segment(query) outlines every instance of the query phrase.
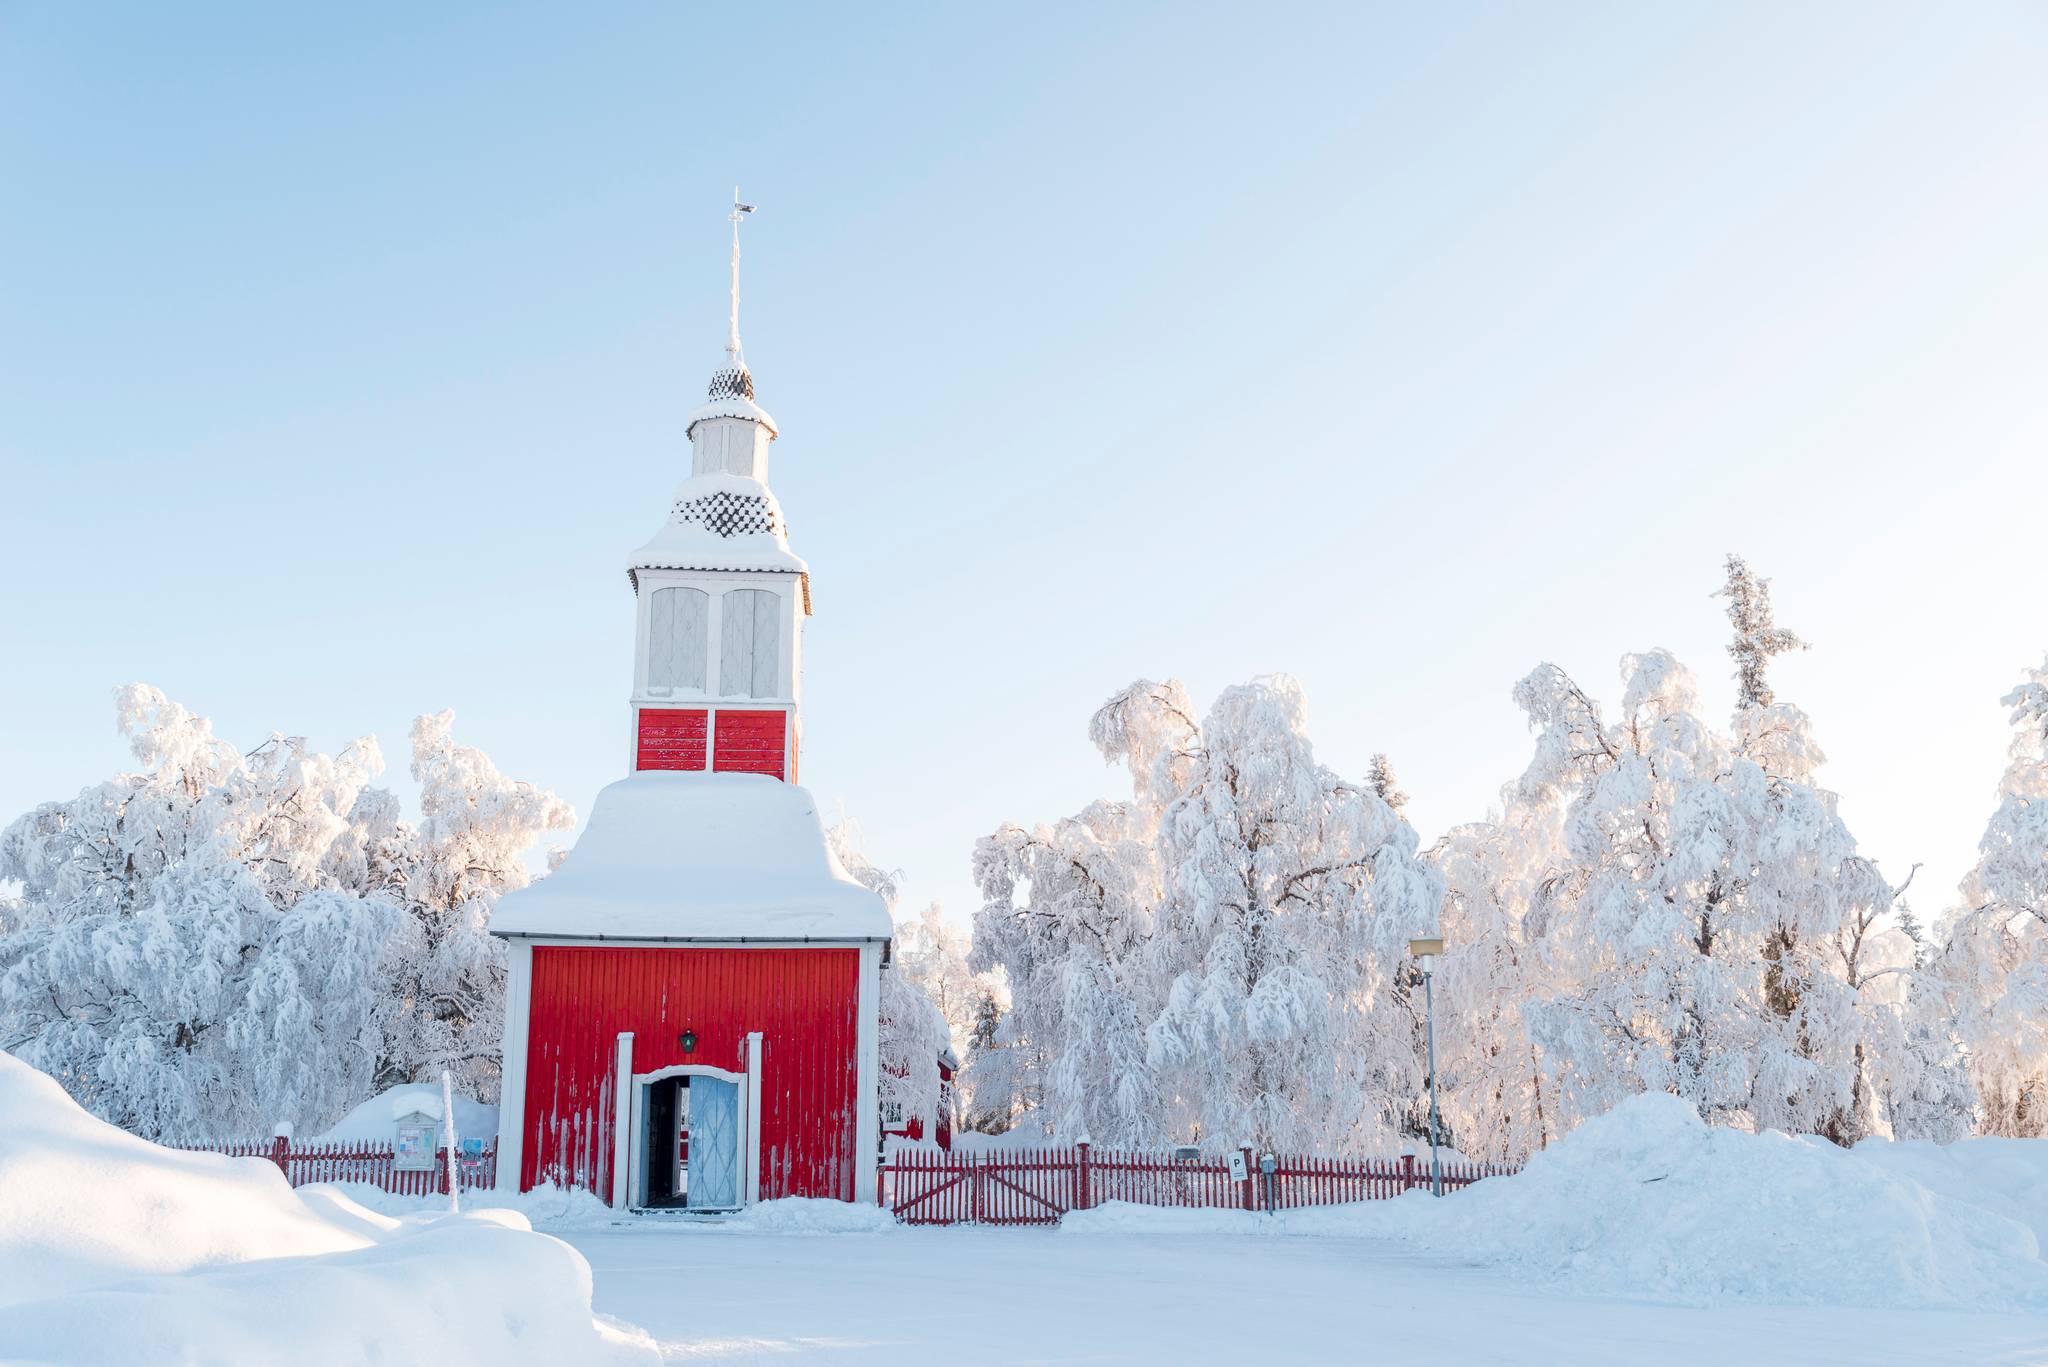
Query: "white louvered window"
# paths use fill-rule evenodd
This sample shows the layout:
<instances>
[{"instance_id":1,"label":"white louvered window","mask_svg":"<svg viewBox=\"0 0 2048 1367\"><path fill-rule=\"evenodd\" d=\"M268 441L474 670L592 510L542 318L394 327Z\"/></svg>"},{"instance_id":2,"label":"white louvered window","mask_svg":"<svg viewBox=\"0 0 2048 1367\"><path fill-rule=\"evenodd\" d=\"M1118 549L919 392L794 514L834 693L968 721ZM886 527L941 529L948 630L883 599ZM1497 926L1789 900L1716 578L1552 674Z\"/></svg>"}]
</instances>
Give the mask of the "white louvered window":
<instances>
[{"instance_id":1,"label":"white louvered window","mask_svg":"<svg viewBox=\"0 0 2048 1367\"><path fill-rule=\"evenodd\" d=\"M649 604L647 687L656 693L679 689L703 691L706 684L707 631L709 595L701 590L684 587L666 587L653 591Z\"/></svg>"},{"instance_id":2,"label":"white louvered window","mask_svg":"<svg viewBox=\"0 0 2048 1367\"><path fill-rule=\"evenodd\" d=\"M776 697L779 656L779 595L765 590L731 590L722 597L720 694L724 696Z\"/></svg>"}]
</instances>

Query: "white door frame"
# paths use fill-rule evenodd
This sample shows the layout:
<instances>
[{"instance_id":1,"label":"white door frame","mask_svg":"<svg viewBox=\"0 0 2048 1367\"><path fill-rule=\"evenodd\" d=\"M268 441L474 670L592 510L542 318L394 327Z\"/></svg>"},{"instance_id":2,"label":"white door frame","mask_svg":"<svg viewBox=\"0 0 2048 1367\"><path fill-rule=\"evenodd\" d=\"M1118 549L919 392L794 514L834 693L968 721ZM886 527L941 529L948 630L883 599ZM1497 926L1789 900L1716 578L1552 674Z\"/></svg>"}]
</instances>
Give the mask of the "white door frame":
<instances>
[{"instance_id":1,"label":"white door frame","mask_svg":"<svg viewBox=\"0 0 2048 1367\"><path fill-rule=\"evenodd\" d=\"M746 1037L747 1070L738 1072L704 1064L678 1064L642 1073L632 1072L631 1033L619 1036L618 1076L619 1098L612 1203L617 1210L636 1209L645 1201L645 1155L639 1140L646 1088L653 1083L678 1076L706 1076L736 1085L741 1166L739 1190L742 1207L759 1199L761 1032L750 1032Z\"/></svg>"}]
</instances>

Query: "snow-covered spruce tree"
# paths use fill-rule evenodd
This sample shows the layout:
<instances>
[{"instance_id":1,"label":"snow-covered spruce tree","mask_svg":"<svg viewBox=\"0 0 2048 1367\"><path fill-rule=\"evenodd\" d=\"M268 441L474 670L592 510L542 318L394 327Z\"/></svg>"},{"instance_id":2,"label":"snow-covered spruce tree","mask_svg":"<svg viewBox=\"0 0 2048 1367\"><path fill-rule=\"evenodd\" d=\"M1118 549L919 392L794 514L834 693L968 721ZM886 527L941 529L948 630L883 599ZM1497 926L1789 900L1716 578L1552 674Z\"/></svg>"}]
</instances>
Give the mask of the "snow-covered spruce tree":
<instances>
[{"instance_id":1,"label":"snow-covered spruce tree","mask_svg":"<svg viewBox=\"0 0 2048 1367\"><path fill-rule=\"evenodd\" d=\"M1963 906L1952 915L1943 946L1930 956L1921 978L1933 1013L1950 1021L1964 1050L1979 1109L1978 1126L1981 1133L2020 1137L2048 1137L2048 659L2004 697L2014 732L1996 806L1980 842L1978 861L1962 885Z\"/></svg>"},{"instance_id":2,"label":"snow-covered spruce tree","mask_svg":"<svg viewBox=\"0 0 2048 1367\"><path fill-rule=\"evenodd\" d=\"M419 823L410 827L398 821L397 802L382 792L364 809L363 834L377 886L405 912L387 943L378 973L384 985L377 1004L377 1088L436 1080L445 1068L469 1095L496 1094L503 1026L505 957L502 944L488 934L489 913L501 894L529 885L523 854L548 833L574 827L573 808L549 790L503 776L483 751L453 742L453 711L417 717L412 728L412 776L421 786Z\"/></svg>"},{"instance_id":3,"label":"snow-covered spruce tree","mask_svg":"<svg viewBox=\"0 0 2048 1367\"><path fill-rule=\"evenodd\" d=\"M145 771L96 784L69 801L45 804L0 831L0 879L18 879L24 891L0 928L0 1045L53 1074L96 1114L148 1137L171 1141L262 1135L279 1119L316 1129L364 1098L392 1049L379 1006L394 994L392 944L405 941L405 888L422 880L419 834L400 821L391 794L369 786L383 765L373 739L358 740L333 757L310 752L302 739L274 735L245 756L212 735L210 725L144 684L117 690L119 721ZM471 1049L496 1051L495 1022L485 1018Z\"/></svg>"},{"instance_id":4,"label":"snow-covered spruce tree","mask_svg":"<svg viewBox=\"0 0 2048 1367\"><path fill-rule=\"evenodd\" d=\"M1014 1024L1007 1008L1009 994L1002 974L977 975L978 992L974 1019L962 1057L964 1086L958 1091L962 1128L988 1134L1007 1133L1020 1115L1039 1106L1042 1100L1035 1059L1015 1037Z\"/></svg>"}]
</instances>

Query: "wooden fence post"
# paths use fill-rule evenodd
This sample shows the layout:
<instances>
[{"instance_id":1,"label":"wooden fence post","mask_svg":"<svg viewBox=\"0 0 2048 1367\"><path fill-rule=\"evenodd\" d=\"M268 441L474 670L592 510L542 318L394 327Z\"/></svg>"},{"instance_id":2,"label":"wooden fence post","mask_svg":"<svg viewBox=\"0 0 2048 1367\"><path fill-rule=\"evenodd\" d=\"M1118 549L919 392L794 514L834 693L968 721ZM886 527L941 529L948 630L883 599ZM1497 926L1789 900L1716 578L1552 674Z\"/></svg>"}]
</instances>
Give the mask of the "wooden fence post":
<instances>
[{"instance_id":1,"label":"wooden fence post","mask_svg":"<svg viewBox=\"0 0 2048 1367\"><path fill-rule=\"evenodd\" d=\"M1078 1159L1076 1208L1084 1210L1092 1208L1091 1189L1090 1158L1091 1146L1089 1140L1082 1140L1077 1143Z\"/></svg>"},{"instance_id":2,"label":"wooden fence post","mask_svg":"<svg viewBox=\"0 0 2048 1367\"><path fill-rule=\"evenodd\" d=\"M1241 1151L1243 1155L1246 1177L1243 1192L1244 1209L1249 1212L1257 1212L1256 1192L1256 1183L1258 1179L1258 1170L1249 1147L1243 1147Z\"/></svg>"},{"instance_id":3,"label":"wooden fence post","mask_svg":"<svg viewBox=\"0 0 2048 1367\"><path fill-rule=\"evenodd\" d=\"M273 1139L272 1152L271 1156L272 1160L289 1182L289 1170L287 1162L288 1139L282 1135L276 1135Z\"/></svg>"},{"instance_id":4,"label":"wooden fence post","mask_svg":"<svg viewBox=\"0 0 2048 1367\"><path fill-rule=\"evenodd\" d=\"M1402 1174L1402 1182L1401 1191L1404 1193L1413 1188L1415 1180L1414 1167L1414 1154L1404 1153L1401 1158Z\"/></svg>"}]
</instances>

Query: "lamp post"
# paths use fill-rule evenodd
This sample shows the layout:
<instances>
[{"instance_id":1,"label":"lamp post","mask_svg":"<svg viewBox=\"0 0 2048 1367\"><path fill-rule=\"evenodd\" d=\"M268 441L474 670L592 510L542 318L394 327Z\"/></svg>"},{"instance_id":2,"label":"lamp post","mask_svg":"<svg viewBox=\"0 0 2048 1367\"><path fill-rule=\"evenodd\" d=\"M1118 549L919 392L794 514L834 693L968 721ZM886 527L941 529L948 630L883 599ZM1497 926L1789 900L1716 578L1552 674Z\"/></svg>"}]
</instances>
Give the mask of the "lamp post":
<instances>
[{"instance_id":1,"label":"lamp post","mask_svg":"<svg viewBox=\"0 0 2048 1367\"><path fill-rule=\"evenodd\" d=\"M1437 1072L1434 1048L1433 1017L1433 974L1436 958L1442 954L1443 940L1438 938L1409 940L1409 952L1418 961L1425 983L1427 1058L1430 1099L1431 1179L1432 1195L1442 1196L1441 1172L1439 1157L1439 1123L1437 1093Z\"/></svg>"}]
</instances>

